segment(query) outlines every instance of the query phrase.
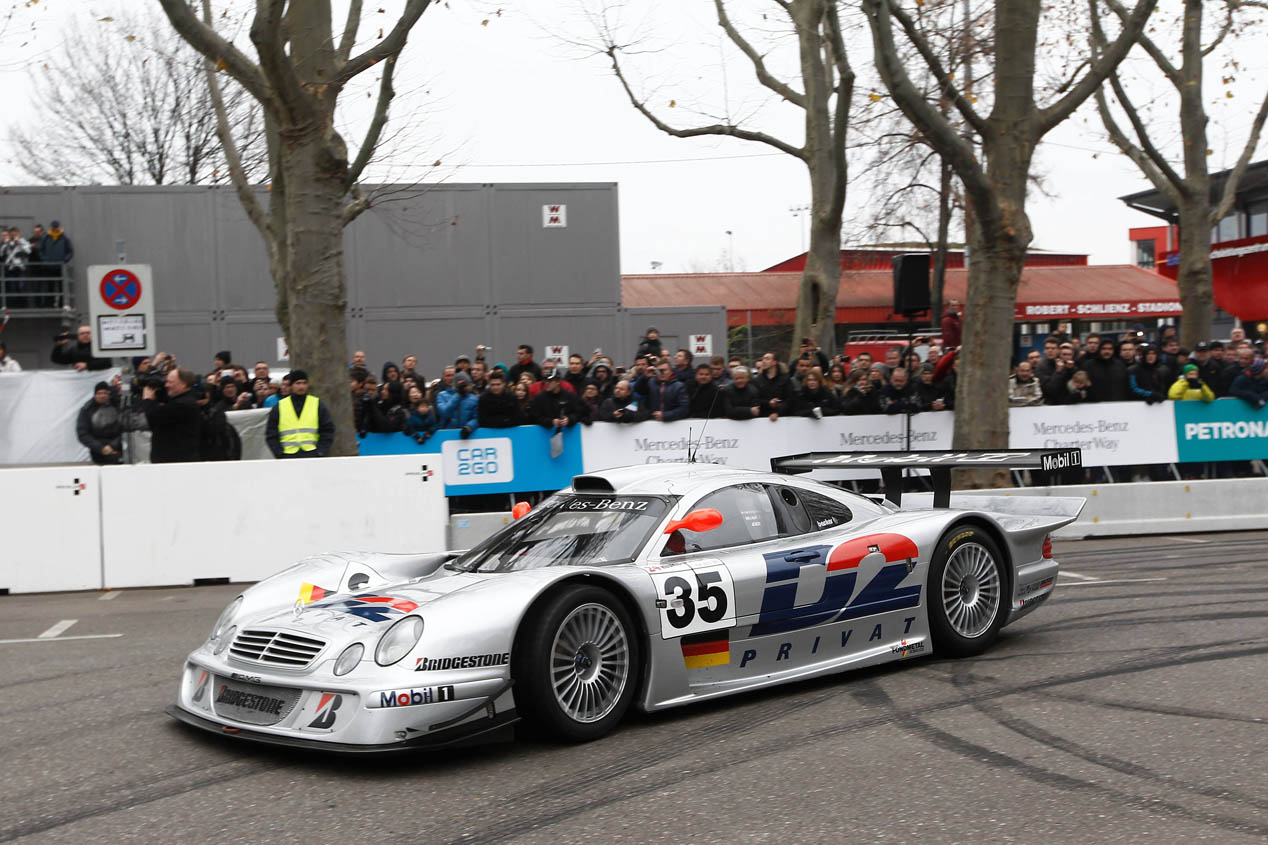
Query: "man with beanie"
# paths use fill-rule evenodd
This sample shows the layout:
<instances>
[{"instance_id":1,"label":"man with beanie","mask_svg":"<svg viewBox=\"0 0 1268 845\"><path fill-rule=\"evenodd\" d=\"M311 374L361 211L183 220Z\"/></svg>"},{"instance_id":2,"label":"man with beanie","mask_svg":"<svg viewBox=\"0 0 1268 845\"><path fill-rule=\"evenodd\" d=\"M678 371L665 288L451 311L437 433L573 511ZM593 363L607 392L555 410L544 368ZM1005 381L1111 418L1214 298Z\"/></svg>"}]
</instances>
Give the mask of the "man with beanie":
<instances>
[{"instance_id":1,"label":"man with beanie","mask_svg":"<svg viewBox=\"0 0 1268 845\"><path fill-rule=\"evenodd\" d=\"M1181 376L1173 383L1168 392L1168 398L1179 401L1190 400L1200 400L1206 402L1211 402L1216 398L1212 389L1201 380L1198 367L1192 363L1183 365Z\"/></svg>"},{"instance_id":2,"label":"man with beanie","mask_svg":"<svg viewBox=\"0 0 1268 845\"><path fill-rule=\"evenodd\" d=\"M107 382L101 381L95 385L93 397L81 408L77 419L76 432L79 442L89 449L92 462L99 465L119 464L122 457L122 417L119 407L119 398Z\"/></svg>"},{"instance_id":3,"label":"man with beanie","mask_svg":"<svg viewBox=\"0 0 1268 845\"><path fill-rule=\"evenodd\" d=\"M1268 403L1268 365L1264 358L1256 358L1245 370L1234 379L1229 389L1229 396L1244 399L1253 409L1262 410Z\"/></svg>"},{"instance_id":4,"label":"man with beanie","mask_svg":"<svg viewBox=\"0 0 1268 845\"><path fill-rule=\"evenodd\" d=\"M1130 390L1127 363L1118 355L1113 341L1107 338L1099 340L1097 356L1086 359L1082 367L1087 373L1092 382L1088 390L1088 402L1111 402L1128 401L1134 398Z\"/></svg>"},{"instance_id":5,"label":"man with beanie","mask_svg":"<svg viewBox=\"0 0 1268 845\"><path fill-rule=\"evenodd\" d=\"M318 397L308 395L308 377L305 371L296 368L288 376L291 387L289 396L282 399L271 409L266 428L266 442L276 458L322 457L327 455L333 442L335 427L331 414Z\"/></svg>"}]
</instances>

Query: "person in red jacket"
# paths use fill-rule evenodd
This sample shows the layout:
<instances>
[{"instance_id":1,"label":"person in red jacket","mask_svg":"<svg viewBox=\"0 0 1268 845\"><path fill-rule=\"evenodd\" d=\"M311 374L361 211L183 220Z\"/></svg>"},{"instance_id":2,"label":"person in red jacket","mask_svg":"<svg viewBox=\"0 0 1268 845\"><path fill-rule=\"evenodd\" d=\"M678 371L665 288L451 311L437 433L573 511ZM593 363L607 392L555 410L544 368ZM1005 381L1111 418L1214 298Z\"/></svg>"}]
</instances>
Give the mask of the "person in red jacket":
<instances>
[{"instance_id":1,"label":"person in red jacket","mask_svg":"<svg viewBox=\"0 0 1268 845\"><path fill-rule=\"evenodd\" d=\"M961 303L954 299L949 302L942 316L941 322L942 347L948 348L961 346L962 328Z\"/></svg>"}]
</instances>

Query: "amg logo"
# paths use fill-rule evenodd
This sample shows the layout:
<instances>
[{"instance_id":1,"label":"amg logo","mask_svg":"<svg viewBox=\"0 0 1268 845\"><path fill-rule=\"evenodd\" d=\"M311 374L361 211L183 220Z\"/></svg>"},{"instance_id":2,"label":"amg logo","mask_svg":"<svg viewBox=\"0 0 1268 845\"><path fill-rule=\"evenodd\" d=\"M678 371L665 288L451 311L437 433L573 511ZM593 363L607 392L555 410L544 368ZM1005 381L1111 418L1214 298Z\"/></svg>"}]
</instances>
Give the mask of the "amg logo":
<instances>
[{"instance_id":1,"label":"amg logo","mask_svg":"<svg viewBox=\"0 0 1268 845\"><path fill-rule=\"evenodd\" d=\"M1049 471L1082 466L1081 451L1077 449L1063 452L1044 454L1042 458L1042 470Z\"/></svg>"}]
</instances>

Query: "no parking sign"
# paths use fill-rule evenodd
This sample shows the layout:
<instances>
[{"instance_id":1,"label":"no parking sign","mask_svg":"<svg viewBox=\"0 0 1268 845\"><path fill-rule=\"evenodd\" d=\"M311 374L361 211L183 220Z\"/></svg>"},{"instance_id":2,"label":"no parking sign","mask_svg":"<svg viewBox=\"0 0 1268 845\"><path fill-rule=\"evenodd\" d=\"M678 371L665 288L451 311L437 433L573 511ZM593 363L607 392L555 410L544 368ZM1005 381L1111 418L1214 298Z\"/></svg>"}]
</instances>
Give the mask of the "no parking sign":
<instances>
[{"instance_id":1,"label":"no parking sign","mask_svg":"<svg viewBox=\"0 0 1268 845\"><path fill-rule=\"evenodd\" d=\"M88 268L87 284L89 296L89 313L92 330L92 355L102 357L112 357L156 354L152 274L150 265L130 264L126 265L93 265Z\"/></svg>"}]
</instances>

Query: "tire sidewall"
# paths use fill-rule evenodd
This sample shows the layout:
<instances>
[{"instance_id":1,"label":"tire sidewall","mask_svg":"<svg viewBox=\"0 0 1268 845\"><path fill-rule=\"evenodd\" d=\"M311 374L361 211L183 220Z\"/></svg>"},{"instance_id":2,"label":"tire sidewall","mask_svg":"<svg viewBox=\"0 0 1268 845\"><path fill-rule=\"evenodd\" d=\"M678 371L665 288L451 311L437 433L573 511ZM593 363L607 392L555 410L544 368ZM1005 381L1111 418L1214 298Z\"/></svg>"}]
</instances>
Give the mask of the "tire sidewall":
<instances>
[{"instance_id":1,"label":"tire sidewall","mask_svg":"<svg viewBox=\"0 0 1268 845\"><path fill-rule=\"evenodd\" d=\"M964 657L980 654L995 642L1007 616L1010 604L1011 582L1002 552L994 539L981 527L971 524L958 524L948 530L939 541L933 557L929 573L928 585L930 629L933 637L934 650L951 657ZM999 603L991 623L983 633L973 638L966 637L955 631L948 619L943 599L943 578L952 553L968 543L975 543L986 549L994 562L1000 582Z\"/></svg>"},{"instance_id":2,"label":"tire sidewall","mask_svg":"<svg viewBox=\"0 0 1268 845\"><path fill-rule=\"evenodd\" d=\"M627 712L636 694L641 664L641 644L638 638L638 631L624 606L611 591L597 586L574 584L566 586L549 596L525 619L512 660L512 671L517 707L530 725L557 739L572 742L584 742L599 738L613 730ZM551 652L561 624L573 610L584 604L599 604L612 612L622 626L629 646L629 672L618 700L609 713L595 722L577 722L563 712L555 696L550 670Z\"/></svg>"}]
</instances>

